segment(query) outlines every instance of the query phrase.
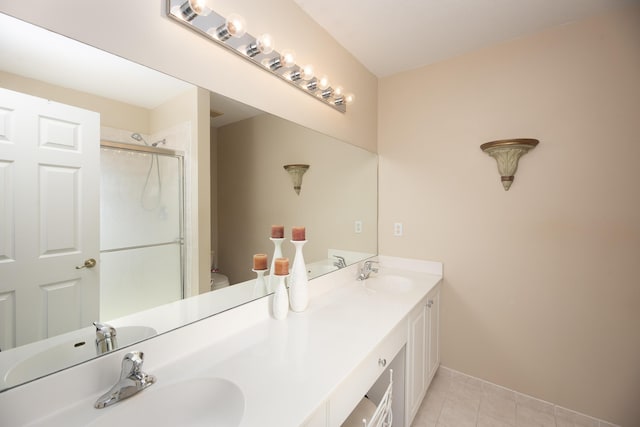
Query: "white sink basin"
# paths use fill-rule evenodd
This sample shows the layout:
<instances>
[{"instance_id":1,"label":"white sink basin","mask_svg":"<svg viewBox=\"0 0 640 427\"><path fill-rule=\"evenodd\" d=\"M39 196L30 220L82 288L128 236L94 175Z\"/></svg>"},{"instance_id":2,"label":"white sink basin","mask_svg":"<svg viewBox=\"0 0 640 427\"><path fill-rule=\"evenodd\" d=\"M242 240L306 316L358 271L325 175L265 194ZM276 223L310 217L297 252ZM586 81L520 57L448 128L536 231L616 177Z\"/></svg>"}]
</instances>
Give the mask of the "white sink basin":
<instances>
[{"instance_id":1,"label":"white sink basin","mask_svg":"<svg viewBox=\"0 0 640 427\"><path fill-rule=\"evenodd\" d=\"M85 336L62 343L41 351L19 362L9 369L4 377L5 385L10 387L77 364L96 357L95 334ZM144 326L126 326L117 329L117 341L120 348L156 335L156 329Z\"/></svg>"},{"instance_id":2,"label":"white sink basin","mask_svg":"<svg viewBox=\"0 0 640 427\"><path fill-rule=\"evenodd\" d=\"M334 271L338 270L337 266L333 265L333 261L328 261L320 261L312 263L306 265L307 269L308 277L311 278L315 278Z\"/></svg>"},{"instance_id":3,"label":"white sink basin","mask_svg":"<svg viewBox=\"0 0 640 427\"><path fill-rule=\"evenodd\" d=\"M376 276L371 276L364 281L364 287L369 290L391 293L403 293L410 292L414 287L414 283L411 279L402 276L381 274Z\"/></svg>"},{"instance_id":4,"label":"white sink basin","mask_svg":"<svg viewBox=\"0 0 640 427\"><path fill-rule=\"evenodd\" d=\"M97 410L95 420L86 426L91 427L107 427L132 425L139 426L218 426L231 427L239 425L244 413L244 397L242 391L233 383L227 380L219 378L196 378L165 385L161 383L162 379L158 377L158 382L152 386L127 399L112 406Z\"/></svg>"}]
</instances>

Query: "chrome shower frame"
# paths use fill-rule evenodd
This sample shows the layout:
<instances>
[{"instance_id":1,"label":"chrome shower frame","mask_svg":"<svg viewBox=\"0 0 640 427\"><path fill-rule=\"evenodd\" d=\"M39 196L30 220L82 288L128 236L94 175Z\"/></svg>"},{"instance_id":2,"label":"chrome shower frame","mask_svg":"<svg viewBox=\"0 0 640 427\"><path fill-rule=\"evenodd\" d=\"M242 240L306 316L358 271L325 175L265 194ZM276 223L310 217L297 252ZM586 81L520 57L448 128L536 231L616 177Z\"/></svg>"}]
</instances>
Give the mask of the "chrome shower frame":
<instances>
[{"instance_id":1,"label":"chrome shower frame","mask_svg":"<svg viewBox=\"0 0 640 427\"><path fill-rule=\"evenodd\" d=\"M178 210L179 214L180 234L179 240L180 248L180 282L181 299L185 298L186 291L185 286L185 246L187 242L185 235L185 181L184 152L176 150L149 145L141 145L102 140L100 143L100 148L107 148L161 155L175 157L178 161L178 172L180 177L179 190L180 205Z\"/></svg>"}]
</instances>

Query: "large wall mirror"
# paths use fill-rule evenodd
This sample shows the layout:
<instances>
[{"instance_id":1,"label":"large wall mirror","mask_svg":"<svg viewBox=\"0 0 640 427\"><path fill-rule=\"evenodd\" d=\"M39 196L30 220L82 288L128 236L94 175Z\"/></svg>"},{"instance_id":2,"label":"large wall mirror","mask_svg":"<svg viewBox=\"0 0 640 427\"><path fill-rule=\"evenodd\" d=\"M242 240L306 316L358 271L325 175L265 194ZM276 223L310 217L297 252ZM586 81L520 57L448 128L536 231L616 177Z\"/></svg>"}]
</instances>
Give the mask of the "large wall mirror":
<instances>
[{"instance_id":1,"label":"large wall mirror","mask_svg":"<svg viewBox=\"0 0 640 427\"><path fill-rule=\"evenodd\" d=\"M119 348L266 295L253 288L252 255L260 252L272 256L271 225L284 225L288 238L292 226L306 226L308 242L304 249L310 278L338 269L343 261L352 264L377 253L377 156L352 145L16 19L0 13L0 251L0 391L101 355L95 344L94 320L115 326ZM195 238L189 214L198 195L193 186L195 173L211 173L211 236L197 236L211 240L212 282L200 284L189 269L195 255L189 248ZM284 166L290 164L308 164L299 195ZM209 170L203 172L194 147L203 141L210 146ZM283 255L293 258L293 245L284 242Z\"/></svg>"}]
</instances>

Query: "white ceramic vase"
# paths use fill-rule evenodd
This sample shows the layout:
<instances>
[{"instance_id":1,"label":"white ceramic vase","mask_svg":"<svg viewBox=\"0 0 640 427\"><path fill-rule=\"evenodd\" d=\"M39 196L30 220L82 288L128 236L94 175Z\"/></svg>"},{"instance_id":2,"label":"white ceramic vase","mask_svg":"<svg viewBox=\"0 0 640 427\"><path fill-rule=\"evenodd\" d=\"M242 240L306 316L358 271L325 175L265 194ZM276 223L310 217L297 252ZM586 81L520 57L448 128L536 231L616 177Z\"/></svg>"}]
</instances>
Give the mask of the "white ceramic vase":
<instances>
[{"instance_id":1,"label":"white ceramic vase","mask_svg":"<svg viewBox=\"0 0 640 427\"><path fill-rule=\"evenodd\" d=\"M309 301L308 290L308 276L303 254L303 247L307 240L301 240L299 241L292 241L295 247L295 253L291 271L289 278L289 296L291 309L295 312L301 312L306 310Z\"/></svg>"},{"instance_id":2,"label":"white ceramic vase","mask_svg":"<svg viewBox=\"0 0 640 427\"><path fill-rule=\"evenodd\" d=\"M289 300L285 282L286 275L278 276L273 275L277 280L275 287L273 298L272 313L274 318L280 320L286 318L288 313L289 305Z\"/></svg>"},{"instance_id":3,"label":"white ceramic vase","mask_svg":"<svg viewBox=\"0 0 640 427\"><path fill-rule=\"evenodd\" d=\"M252 271L256 273L257 277L254 285L253 296L255 298L259 298L263 296L268 294L267 289L267 285L265 281L264 276L267 270L259 270L253 269Z\"/></svg>"},{"instance_id":4,"label":"white ceramic vase","mask_svg":"<svg viewBox=\"0 0 640 427\"><path fill-rule=\"evenodd\" d=\"M271 263L270 270L270 274L269 278L266 283L266 290L267 294L273 292L278 281L277 276L275 276L275 260L278 258L282 258L282 242L286 239L282 238L270 238L274 245L274 252Z\"/></svg>"}]
</instances>

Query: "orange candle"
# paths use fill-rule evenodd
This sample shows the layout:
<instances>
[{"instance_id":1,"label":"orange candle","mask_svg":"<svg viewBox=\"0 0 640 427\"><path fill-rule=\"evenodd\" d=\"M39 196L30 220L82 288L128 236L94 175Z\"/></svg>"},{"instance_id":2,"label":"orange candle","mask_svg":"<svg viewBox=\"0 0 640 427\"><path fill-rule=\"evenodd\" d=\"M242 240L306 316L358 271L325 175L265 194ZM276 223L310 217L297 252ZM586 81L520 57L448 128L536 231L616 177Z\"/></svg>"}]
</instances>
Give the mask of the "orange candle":
<instances>
[{"instance_id":1,"label":"orange candle","mask_svg":"<svg viewBox=\"0 0 640 427\"><path fill-rule=\"evenodd\" d=\"M272 225L271 230L271 238L284 238L284 226L282 225Z\"/></svg>"},{"instance_id":2,"label":"orange candle","mask_svg":"<svg viewBox=\"0 0 640 427\"><path fill-rule=\"evenodd\" d=\"M267 255L265 254L255 254L253 257L253 269L256 270L266 270L267 268Z\"/></svg>"},{"instance_id":3,"label":"orange candle","mask_svg":"<svg viewBox=\"0 0 640 427\"><path fill-rule=\"evenodd\" d=\"M289 259L287 258L276 258L275 261L275 275L281 276L290 274L289 273Z\"/></svg>"},{"instance_id":4,"label":"orange candle","mask_svg":"<svg viewBox=\"0 0 640 427\"><path fill-rule=\"evenodd\" d=\"M292 240L295 241L302 241L306 240L306 232L305 227L298 226L294 226L293 228L292 226Z\"/></svg>"}]
</instances>

